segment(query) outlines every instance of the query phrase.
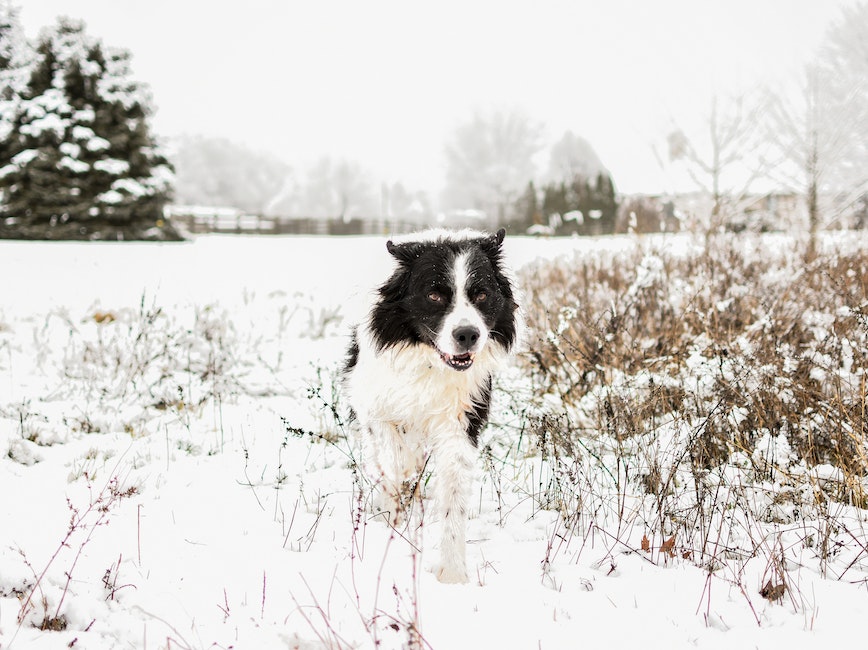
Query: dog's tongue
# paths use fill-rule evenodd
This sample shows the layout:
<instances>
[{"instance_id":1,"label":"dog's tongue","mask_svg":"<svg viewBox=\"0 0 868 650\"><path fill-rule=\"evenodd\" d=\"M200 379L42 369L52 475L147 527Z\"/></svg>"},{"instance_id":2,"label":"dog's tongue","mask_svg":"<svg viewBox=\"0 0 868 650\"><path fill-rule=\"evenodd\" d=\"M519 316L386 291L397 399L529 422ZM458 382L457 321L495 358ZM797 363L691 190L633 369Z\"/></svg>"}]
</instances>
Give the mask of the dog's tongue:
<instances>
[{"instance_id":1,"label":"dog's tongue","mask_svg":"<svg viewBox=\"0 0 868 650\"><path fill-rule=\"evenodd\" d=\"M473 360L473 355L470 353L466 353L458 355L452 355L445 353L441 353L441 357L445 363L455 370L465 370L472 366Z\"/></svg>"}]
</instances>

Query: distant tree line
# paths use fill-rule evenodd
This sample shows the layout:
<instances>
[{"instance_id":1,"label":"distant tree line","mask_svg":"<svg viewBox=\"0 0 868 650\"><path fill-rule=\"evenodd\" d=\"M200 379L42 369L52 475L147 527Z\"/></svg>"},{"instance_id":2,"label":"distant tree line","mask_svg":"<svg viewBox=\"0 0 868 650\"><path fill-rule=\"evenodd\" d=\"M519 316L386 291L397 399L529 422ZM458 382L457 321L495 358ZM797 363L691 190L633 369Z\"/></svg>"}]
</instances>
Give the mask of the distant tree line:
<instances>
[{"instance_id":1,"label":"distant tree line","mask_svg":"<svg viewBox=\"0 0 868 650\"><path fill-rule=\"evenodd\" d=\"M132 78L129 51L104 46L99 40L87 36L83 22L66 18L43 30L34 44L23 36L16 9L6 2L0 4L0 238L66 239L178 239L178 235L163 215L173 185L173 168L150 132L151 99L146 89Z\"/></svg>"},{"instance_id":2,"label":"distant tree line","mask_svg":"<svg viewBox=\"0 0 868 650\"><path fill-rule=\"evenodd\" d=\"M568 180L558 182L554 181L546 183L539 192L531 180L516 205L510 225L515 229L526 231L534 226L544 226L550 228L551 234L562 235L570 234L587 235L613 234L615 230L618 205L614 184L609 173L601 171L589 178L579 173Z\"/></svg>"},{"instance_id":3,"label":"distant tree line","mask_svg":"<svg viewBox=\"0 0 868 650\"><path fill-rule=\"evenodd\" d=\"M87 35L82 22L61 18L32 41L24 37L17 11L8 0L0 0L0 237L111 239L171 239L178 236L165 215L168 202L228 207L268 217L334 220L340 229L357 220L388 220L407 224L491 227L504 224L515 232L592 235L677 229L683 224L710 233L720 230L796 227L795 217L782 226L778 213L802 203L807 227L812 234L823 227L868 223L868 62L865 51L868 5L861 3L842 12L794 94L758 93L712 99L702 127L694 131L674 125L656 155L663 169L688 175L701 197L676 213L673 202L651 197L618 197L614 179L586 140L568 132L548 148L548 170L537 169L544 147L542 126L519 111L478 112L457 127L445 144L446 182L438 201L395 182L380 182L357 162L325 157L301 173L271 156L254 153L225 140L190 138L177 141L171 155L150 132L151 100L146 88L131 77L129 51L109 47ZM775 196L758 196L755 187L759 179L783 189Z\"/></svg>"},{"instance_id":4,"label":"distant tree line","mask_svg":"<svg viewBox=\"0 0 868 650\"><path fill-rule=\"evenodd\" d=\"M276 156L251 150L242 144L222 138L199 136L185 136L172 140L170 157L176 170L174 204L185 209L208 206L237 209L248 214L302 222L307 219L335 220L347 223L359 219L375 220L384 218L420 223L433 220L433 212L425 192L409 190L400 182L378 184L373 174L357 161L323 156L306 169L297 170Z\"/></svg>"}]
</instances>

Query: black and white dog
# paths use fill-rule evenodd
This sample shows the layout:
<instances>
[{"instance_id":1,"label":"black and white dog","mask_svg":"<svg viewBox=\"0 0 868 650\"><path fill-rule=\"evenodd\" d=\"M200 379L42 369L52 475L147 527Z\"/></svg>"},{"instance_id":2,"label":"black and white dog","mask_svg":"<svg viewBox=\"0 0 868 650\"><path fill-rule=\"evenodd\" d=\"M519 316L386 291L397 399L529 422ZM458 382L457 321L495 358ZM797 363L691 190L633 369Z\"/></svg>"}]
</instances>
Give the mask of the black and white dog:
<instances>
[{"instance_id":1,"label":"black and white dog","mask_svg":"<svg viewBox=\"0 0 868 650\"><path fill-rule=\"evenodd\" d=\"M515 347L519 326L513 284L502 260L503 228L493 235L468 230L456 232L433 230L398 243L387 242L387 251L398 261L392 276L378 289L378 295L368 317L354 332L343 377L349 404L365 439L365 455L379 494L378 506L394 524L400 522L430 453L434 463L434 500L442 527L440 563L435 572L441 582L466 582L465 532L476 445L488 416L493 373Z\"/></svg>"}]
</instances>

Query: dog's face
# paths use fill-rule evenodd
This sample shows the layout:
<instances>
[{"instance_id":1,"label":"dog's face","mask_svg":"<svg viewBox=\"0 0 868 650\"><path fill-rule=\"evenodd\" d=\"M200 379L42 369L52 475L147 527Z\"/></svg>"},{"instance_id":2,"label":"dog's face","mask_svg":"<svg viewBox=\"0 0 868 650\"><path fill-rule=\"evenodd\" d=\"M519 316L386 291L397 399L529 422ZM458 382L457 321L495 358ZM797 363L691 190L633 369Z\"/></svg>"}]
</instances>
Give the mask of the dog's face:
<instances>
[{"instance_id":1,"label":"dog's face","mask_svg":"<svg viewBox=\"0 0 868 650\"><path fill-rule=\"evenodd\" d=\"M501 248L505 232L501 229L496 235L442 235L435 239L398 243L388 242L387 250L399 262L394 274L380 289L380 298L372 314L372 331L379 349L395 345L421 343L433 347L447 366L455 370L466 370L472 366L474 359L487 345L498 344L506 351L513 345L516 334L514 312L516 308L511 285L502 266Z\"/></svg>"}]
</instances>

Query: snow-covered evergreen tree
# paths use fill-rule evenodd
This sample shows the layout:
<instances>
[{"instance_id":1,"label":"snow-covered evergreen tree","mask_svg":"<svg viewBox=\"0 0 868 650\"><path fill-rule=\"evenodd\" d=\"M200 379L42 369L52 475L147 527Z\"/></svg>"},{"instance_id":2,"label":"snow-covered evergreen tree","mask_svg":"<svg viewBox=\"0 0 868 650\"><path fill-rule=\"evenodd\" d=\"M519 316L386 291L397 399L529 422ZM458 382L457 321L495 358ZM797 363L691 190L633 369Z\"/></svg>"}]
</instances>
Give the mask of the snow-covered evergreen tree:
<instances>
[{"instance_id":1,"label":"snow-covered evergreen tree","mask_svg":"<svg viewBox=\"0 0 868 650\"><path fill-rule=\"evenodd\" d=\"M28 63L32 57L29 44L26 39L19 18L19 9L8 0L0 0L0 107L4 107L15 96L22 91L26 83ZM4 116L0 112L0 120Z\"/></svg>"},{"instance_id":2,"label":"snow-covered evergreen tree","mask_svg":"<svg viewBox=\"0 0 868 650\"><path fill-rule=\"evenodd\" d=\"M132 79L128 51L104 47L100 41L89 37L82 22L62 17L55 26L42 32L35 47L27 82L13 93L6 110L9 127L0 139L0 236L38 238L172 239L178 236L164 220L163 210L171 191L173 176L171 166L149 132L150 97L143 87Z\"/></svg>"},{"instance_id":3,"label":"snow-covered evergreen tree","mask_svg":"<svg viewBox=\"0 0 868 650\"><path fill-rule=\"evenodd\" d=\"M0 142L4 141L12 134L16 100L23 90L29 74L28 64L32 58L32 54L19 19L19 9L8 0L0 0Z\"/></svg>"}]
</instances>

